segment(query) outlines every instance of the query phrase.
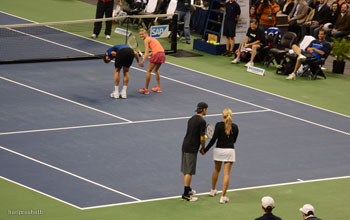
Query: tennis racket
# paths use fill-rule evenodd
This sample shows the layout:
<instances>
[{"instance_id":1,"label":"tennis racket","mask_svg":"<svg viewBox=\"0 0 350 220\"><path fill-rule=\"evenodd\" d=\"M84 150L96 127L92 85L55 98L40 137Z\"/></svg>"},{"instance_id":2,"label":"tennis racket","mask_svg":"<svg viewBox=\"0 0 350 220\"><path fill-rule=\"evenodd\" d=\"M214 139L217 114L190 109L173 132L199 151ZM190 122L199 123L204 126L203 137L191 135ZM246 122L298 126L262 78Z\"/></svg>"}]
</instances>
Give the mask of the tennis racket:
<instances>
[{"instance_id":1,"label":"tennis racket","mask_svg":"<svg viewBox=\"0 0 350 220\"><path fill-rule=\"evenodd\" d=\"M127 39L127 42L128 46L129 46L136 51L139 55L140 56L142 57L143 56L142 52L138 49L138 43L136 38L131 32Z\"/></svg>"},{"instance_id":2,"label":"tennis racket","mask_svg":"<svg viewBox=\"0 0 350 220\"><path fill-rule=\"evenodd\" d=\"M214 127L213 125L209 124L208 124L206 128L206 133L207 137L211 139L213 137L215 128Z\"/></svg>"}]
</instances>

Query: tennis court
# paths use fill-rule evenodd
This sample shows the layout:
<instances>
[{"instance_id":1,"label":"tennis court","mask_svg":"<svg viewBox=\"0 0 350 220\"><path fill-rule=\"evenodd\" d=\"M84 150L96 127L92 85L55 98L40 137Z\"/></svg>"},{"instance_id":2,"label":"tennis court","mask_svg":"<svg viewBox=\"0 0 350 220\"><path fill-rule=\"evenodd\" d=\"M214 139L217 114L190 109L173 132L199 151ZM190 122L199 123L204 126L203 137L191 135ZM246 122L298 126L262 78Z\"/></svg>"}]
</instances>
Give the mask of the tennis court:
<instances>
[{"instance_id":1,"label":"tennis court","mask_svg":"<svg viewBox=\"0 0 350 220\"><path fill-rule=\"evenodd\" d=\"M186 68L168 63L162 65L160 70L163 93L146 96L138 93L138 89L143 87L145 79L145 68L139 68L135 62L130 71L130 82L128 88L128 98L124 100L116 100L109 97L112 87L113 64L107 65L100 60L70 61L1 65L0 78L1 125L0 130L0 176L5 180L34 190L75 208L84 209L174 198L170 204L182 202L177 198L182 193L183 179L179 170L182 140L185 134L187 120L194 114L196 104L200 101L205 101L210 105L206 121L213 124L221 120L221 111L229 106L233 112L233 120L239 125L240 133L237 144L237 161L232 170L230 190L329 178L345 177L348 183L350 153L348 149L350 135L349 118L344 115L294 101L237 84ZM212 153L199 157L197 173L192 182L192 187L204 195L210 190L210 176L213 168ZM88 48L87 53L95 50L105 51L109 46L88 39L67 34L67 38L74 37L75 44L68 47L80 50ZM0 12L1 21L25 23L26 21ZM203 195L204 204L210 205L208 198ZM60 46L49 44L55 49L60 50ZM64 47L62 54L70 49ZM153 75L151 86L155 83Z\"/></svg>"}]
</instances>

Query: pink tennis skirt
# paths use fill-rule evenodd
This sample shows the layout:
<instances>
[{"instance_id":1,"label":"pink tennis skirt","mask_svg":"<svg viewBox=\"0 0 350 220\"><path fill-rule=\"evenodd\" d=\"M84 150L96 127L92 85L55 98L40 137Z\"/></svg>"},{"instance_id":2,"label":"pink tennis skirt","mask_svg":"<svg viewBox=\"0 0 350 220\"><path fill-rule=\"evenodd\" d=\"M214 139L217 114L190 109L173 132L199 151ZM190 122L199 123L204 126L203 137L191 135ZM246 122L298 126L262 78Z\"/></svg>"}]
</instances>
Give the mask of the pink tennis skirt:
<instances>
[{"instance_id":1,"label":"pink tennis skirt","mask_svg":"<svg viewBox=\"0 0 350 220\"><path fill-rule=\"evenodd\" d=\"M164 63L165 61L165 53L163 52L159 52L155 54L152 54L151 59L150 57L150 62L153 63Z\"/></svg>"}]
</instances>

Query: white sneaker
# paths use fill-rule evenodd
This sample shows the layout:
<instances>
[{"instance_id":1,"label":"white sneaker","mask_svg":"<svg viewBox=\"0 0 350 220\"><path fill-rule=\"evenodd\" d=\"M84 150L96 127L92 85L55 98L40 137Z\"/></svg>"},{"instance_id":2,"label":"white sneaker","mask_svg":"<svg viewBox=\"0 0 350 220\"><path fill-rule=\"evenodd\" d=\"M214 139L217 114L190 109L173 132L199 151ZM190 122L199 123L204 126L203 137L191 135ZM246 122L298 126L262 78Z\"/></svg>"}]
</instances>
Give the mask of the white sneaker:
<instances>
[{"instance_id":1,"label":"white sneaker","mask_svg":"<svg viewBox=\"0 0 350 220\"><path fill-rule=\"evenodd\" d=\"M224 204L229 202L229 198L225 196L221 196L220 201L221 204Z\"/></svg>"},{"instance_id":2,"label":"white sneaker","mask_svg":"<svg viewBox=\"0 0 350 220\"><path fill-rule=\"evenodd\" d=\"M306 58L304 55L300 54L297 59L298 61L302 63L303 62L307 59Z\"/></svg>"},{"instance_id":3,"label":"white sneaker","mask_svg":"<svg viewBox=\"0 0 350 220\"><path fill-rule=\"evenodd\" d=\"M114 91L109 95L113 98L118 99L120 98L120 95L118 91Z\"/></svg>"},{"instance_id":4,"label":"white sneaker","mask_svg":"<svg viewBox=\"0 0 350 220\"><path fill-rule=\"evenodd\" d=\"M92 38L94 39L98 37L97 36L96 34L92 34L91 37Z\"/></svg>"},{"instance_id":5,"label":"white sneaker","mask_svg":"<svg viewBox=\"0 0 350 220\"><path fill-rule=\"evenodd\" d=\"M290 73L286 79L287 80L296 80L296 75L293 73L291 73L291 75Z\"/></svg>"},{"instance_id":6,"label":"white sneaker","mask_svg":"<svg viewBox=\"0 0 350 220\"><path fill-rule=\"evenodd\" d=\"M236 64L240 62L240 59L237 57L230 63L235 64Z\"/></svg>"},{"instance_id":7,"label":"white sneaker","mask_svg":"<svg viewBox=\"0 0 350 220\"><path fill-rule=\"evenodd\" d=\"M245 67L254 66L254 62L249 61L246 65L245 63Z\"/></svg>"},{"instance_id":8,"label":"white sneaker","mask_svg":"<svg viewBox=\"0 0 350 220\"><path fill-rule=\"evenodd\" d=\"M209 196L213 197L217 195L218 193L219 192L215 189L213 190L212 188L209 194Z\"/></svg>"},{"instance_id":9,"label":"white sneaker","mask_svg":"<svg viewBox=\"0 0 350 220\"><path fill-rule=\"evenodd\" d=\"M126 91L122 91L120 94L120 96L122 99L126 99L127 97Z\"/></svg>"},{"instance_id":10,"label":"white sneaker","mask_svg":"<svg viewBox=\"0 0 350 220\"><path fill-rule=\"evenodd\" d=\"M111 38L110 35L106 35L105 38L108 40Z\"/></svg>"},{"instance_id":11,"label":"white sneaker","mask_svg":"<svg viewBox=\"0 0 350 220\"><path fill-rule=\"evenodd\" d=\"M192 189L189 193L192 197L193 196L196 194L196 191Z\"/></svg>"}]
</instances>

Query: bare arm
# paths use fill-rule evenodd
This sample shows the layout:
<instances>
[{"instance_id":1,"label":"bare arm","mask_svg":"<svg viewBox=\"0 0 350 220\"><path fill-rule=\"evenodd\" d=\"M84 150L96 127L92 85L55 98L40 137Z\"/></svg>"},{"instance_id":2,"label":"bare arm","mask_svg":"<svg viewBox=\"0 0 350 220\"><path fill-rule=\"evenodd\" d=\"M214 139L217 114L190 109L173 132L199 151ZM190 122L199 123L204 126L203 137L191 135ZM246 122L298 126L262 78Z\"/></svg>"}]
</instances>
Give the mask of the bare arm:
<instances>
[{"instance_id":1,"label":"bare arm","mask_svg":"<svg viewBox=\"0 0 350 220\"><path fill-rule=\"evenodd\" d=\"M151 40L150 38L146 38L144 41L145 51L144 55L143 53L142 61L140 61L139 65L142 66L144 66L145 61L149 54L149 41Z\"/></svg>"}]
</instances>

